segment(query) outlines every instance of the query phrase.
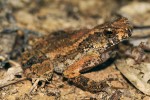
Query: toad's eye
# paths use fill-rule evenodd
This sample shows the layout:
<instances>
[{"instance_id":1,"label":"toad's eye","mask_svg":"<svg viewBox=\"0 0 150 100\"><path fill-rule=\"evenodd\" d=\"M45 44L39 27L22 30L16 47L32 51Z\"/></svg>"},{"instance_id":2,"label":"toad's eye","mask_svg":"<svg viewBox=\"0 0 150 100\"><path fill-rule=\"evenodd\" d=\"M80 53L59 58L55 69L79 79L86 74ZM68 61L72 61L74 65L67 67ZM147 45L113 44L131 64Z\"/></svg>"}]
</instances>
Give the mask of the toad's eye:
<instances>
[{"instance_id":1,"label":"toad's eye","mask_svg":"<svg viewBox=\"0 0 150 100\"><path fill-rule=\"evenodd\" d=\"M113 37L113 30L110 28L108 28L108 29L104 31L105 35L109 38Z\"/></svg>"},{"instance_id":2,"label":"toad's eye","mask_svg":"<svg viewBox=\"0 0 150 100\"><path fill-rule=\"evenodd\" d=\"M110 35L114 34L113 33L112 31L107 31L106 29L105 34Z\"/></svg>"}]
</instances>

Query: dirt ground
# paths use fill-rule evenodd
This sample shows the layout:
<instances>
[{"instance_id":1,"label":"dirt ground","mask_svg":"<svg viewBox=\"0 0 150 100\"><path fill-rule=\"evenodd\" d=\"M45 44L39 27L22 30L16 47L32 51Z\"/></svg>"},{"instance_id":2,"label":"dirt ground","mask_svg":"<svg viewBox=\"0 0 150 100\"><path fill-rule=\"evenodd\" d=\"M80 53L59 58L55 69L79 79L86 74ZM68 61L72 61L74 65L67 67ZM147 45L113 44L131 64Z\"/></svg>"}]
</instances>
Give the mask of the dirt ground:
<instances>
[{"instance_id":1,"label":"dirt ground","mask_svg":"<svg viewBox=\"0 0 150 100\"><path fill-rule=\"evenodd\" d=\"M74 30L86 28L91 28L97 25L113 19L117 16L124 16L128 18L135 27L150 26L150 0L0 0L0 55L5 56L10 59L19 63L21 62L20 59L21 55L26 49L30 49L34 39L45 35L55 31L67 29L70 30ZM111 63L104 68L95 68L94 70L84 74L86 76L97 81L104 80L108 78L116 78L120 81L113 81L110 83L113 88L109 88L105 91L97 93L92 93L83 90L69 83L63 79L61 75L54 74L52 82L44 87L40 87L30 95L27 94L32 86L31 80L25 80L5 87L0 89L0 100L150 100L150 96L142 92L119 71L116 67L115 63ZM135 46L142 42L150 41L150 27L148 28L135 29L131 38L129 41ZM0 62L0 78L3 79L5 74L11 66L5 64L5 69ZM150 57L149 51L147 54ZM146 61L149 63L150 60Z\"/></svg>"}]
</instances>

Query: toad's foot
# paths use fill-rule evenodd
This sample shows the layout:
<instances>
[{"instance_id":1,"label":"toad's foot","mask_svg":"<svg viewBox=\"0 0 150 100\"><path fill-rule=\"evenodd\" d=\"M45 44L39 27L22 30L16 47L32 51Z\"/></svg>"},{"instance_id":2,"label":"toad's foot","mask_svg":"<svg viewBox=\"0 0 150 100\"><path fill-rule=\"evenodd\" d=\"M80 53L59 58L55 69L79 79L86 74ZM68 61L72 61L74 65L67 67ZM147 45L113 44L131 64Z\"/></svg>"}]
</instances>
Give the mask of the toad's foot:
<instances>
[{"instance_id":1,"label":"toad's foot","mask_svg":"<svg viewBox=\"0 0 150 100\"><path fill-rule=\"evenodd\" d=\"M31 94L34 90L35 92L35 90L37 87L39 82L42 82L41 87L44 87L46 82L50 82L52 80L53 74L52 72L48 73L48 71L46 74L47 78L43 77L39 78L32 78L32 81L33 85L29 91L28 95L29 94Z\"/></svg>"}]
</instances>

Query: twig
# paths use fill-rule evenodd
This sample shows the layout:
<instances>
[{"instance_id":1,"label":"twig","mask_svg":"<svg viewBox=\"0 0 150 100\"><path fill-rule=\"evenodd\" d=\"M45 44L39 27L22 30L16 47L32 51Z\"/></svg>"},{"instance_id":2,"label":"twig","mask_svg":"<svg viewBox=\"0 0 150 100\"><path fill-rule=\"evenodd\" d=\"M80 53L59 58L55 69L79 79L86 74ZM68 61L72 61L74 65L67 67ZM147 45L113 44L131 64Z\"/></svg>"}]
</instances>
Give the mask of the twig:
<instances>
[{"instance_id":1,"label":"twig","mask_svg":"<svg viewBox=\"0 0 150 100\"><path fill-rule=\"evenodd\" d=\"M133 26L133 29L136 30L143 30L150 29L150 26Z\"/></svg>"},{"instance_id":2,"label":"twig","mask_svg":"<svg viewBox=\"0 0 150 100\"><path fill-rule=\"evenodd\" d=\"M40 80L38 78L34 83L29 92L29 94L31 94L33 90L37 87L37 85Z\"/></svg>"},{"instance_id":3,"label":"twig","mask_svg":"<svg viewBox=\"0 0 150 100\"><path fill-rule=\"evenodd\" d=\"M17 83L21 81L23 81L27 79L28 78L24 77L20 79L15 81L11 81L5 84L0 85L0 88L2 88L12 84Z\"/></svg>"}]
</instances>

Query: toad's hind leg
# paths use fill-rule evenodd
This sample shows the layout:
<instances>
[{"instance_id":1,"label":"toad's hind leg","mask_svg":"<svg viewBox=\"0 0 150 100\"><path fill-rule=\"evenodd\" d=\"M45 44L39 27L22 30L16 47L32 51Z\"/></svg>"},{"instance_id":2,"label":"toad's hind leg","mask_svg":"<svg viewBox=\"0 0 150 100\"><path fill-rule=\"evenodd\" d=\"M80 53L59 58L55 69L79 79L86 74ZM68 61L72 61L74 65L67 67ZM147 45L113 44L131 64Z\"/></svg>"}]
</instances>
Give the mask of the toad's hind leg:
<instances>
[{"instance_id":1,"label":"toad's hind leg","mask_svg":"<svg viewBox=\"0 0 150 100\"><path fill-rule=\"evenodd\" d=\"M67 78L77 86L85 90L92 92L98 92L100 91L107 86L109 86L106 83L106 81L96 82L82 75L81 74L81 73L86 71L104 62L110 57L108 53L104 53L101 55L100 55L97 53L91 53L89 54L88 54L84 56L76 62L70 66L65 70L63 74L65 78L66 77Z\"/></svg>"},{"instance_id":2,"label":"toad's hind leg","mask_svg":"<svg viewBox=\"0 0 150 100\"><path fill-rule=\"evenodd\" d=\"M94 93L102 91L106 88L109 87L109 83L108 85L107 80L104 80L97 82L82 75L80 75L74 78L68 80L70 81L78 87L84 90Z\"/></svg>"}]
</instances>

